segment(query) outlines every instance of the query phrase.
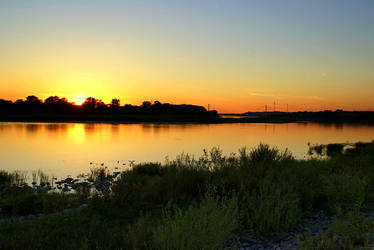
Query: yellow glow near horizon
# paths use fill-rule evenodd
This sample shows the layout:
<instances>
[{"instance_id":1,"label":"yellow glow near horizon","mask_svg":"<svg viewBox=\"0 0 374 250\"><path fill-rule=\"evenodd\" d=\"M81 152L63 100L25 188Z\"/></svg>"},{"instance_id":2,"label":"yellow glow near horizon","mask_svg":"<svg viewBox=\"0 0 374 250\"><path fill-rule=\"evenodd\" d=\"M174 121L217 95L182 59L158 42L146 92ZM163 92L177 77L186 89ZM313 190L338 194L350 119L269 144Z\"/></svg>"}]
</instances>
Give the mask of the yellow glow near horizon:
<instances>
[{"instance_id":1,"label":"yellow glow near horizon","mask_svg":"<svg viewBox=\"0 0 374 250\"><path fill-rule=\"evenodd\" d=\"M88 97L83 95L82 95L78 95L76 96L72 96L67 98L68 101L71 102L75 103L77 105L82 105L85 100Z\"/></svg>"}]
</instances>

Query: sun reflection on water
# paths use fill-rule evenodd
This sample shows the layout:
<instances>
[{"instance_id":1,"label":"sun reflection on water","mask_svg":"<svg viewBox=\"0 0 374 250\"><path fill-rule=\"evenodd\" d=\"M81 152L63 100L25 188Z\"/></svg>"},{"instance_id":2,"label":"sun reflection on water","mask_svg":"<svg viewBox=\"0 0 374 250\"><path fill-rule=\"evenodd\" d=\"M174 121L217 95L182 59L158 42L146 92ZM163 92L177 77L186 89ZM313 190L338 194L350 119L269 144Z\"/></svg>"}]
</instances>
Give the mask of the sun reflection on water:
<instances>
[{"instance_id":1,"label":"sun reflection on water","mask_svg":"<svg viewBox=\"0 0 374 250\"><path fill-rule=\"evenodd\" d=\"M72 141L76 143L82 144L85 140L85 133L84 124L74 124L73 126L69 126L67 132L67 137L68 137L70 141Z\"/></svg>"}]
</instances>

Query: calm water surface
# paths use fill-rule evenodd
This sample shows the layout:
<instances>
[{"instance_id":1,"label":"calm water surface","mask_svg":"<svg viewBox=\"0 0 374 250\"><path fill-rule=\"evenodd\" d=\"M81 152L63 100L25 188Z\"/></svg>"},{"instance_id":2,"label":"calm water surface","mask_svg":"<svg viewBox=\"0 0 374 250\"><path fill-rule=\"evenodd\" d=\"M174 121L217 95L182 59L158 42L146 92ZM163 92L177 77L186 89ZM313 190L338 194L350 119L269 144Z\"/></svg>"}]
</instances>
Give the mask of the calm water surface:
<instances>
[{"instance_id":1,"label":"calm water surface","mask_svg":"<svg viewBox=\"0 0 374 250\"><path fill-rule=\"evenodd\" d=\"M172 159L183 152L199 156L203 149L209 149L215 146L220 147L226 155L236 151L243 146L254 147L261 142L276 146L281 149L288 148L297 158L304 158L308 148L307 143L321 143L368 141L374 140L374 126L360 125L324 125L313 123L267 124L212 124L208 125L196 124L106 124L72 123L0 123L0 169L30 171L41 169L47 173L62 177L70 174L74 176L80 173L88 173L91 165L98 165L102 163L112 169L116 167L123 168L124 163L129 164L129 160L140 162L153 161L164 162L166 157Z\"/></svg>"}]
</instances>

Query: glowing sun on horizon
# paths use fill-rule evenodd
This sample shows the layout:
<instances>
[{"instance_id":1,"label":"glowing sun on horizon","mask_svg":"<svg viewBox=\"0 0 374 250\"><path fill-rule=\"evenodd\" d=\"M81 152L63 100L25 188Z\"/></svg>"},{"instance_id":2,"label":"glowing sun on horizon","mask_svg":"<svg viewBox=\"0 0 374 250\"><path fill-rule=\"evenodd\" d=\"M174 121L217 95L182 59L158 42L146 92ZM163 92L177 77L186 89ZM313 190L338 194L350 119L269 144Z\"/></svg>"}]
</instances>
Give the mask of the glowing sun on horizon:
<instances>
[{"instance_id":1,"label":"glowing sun on horizon","mask_svg":"<svg viewBox=\"0 0 374 250\"><path fill-rule=\"evenodd\" d=\"M88 97L86 96L81 95L77 95L75 96L71 96L67 98L69 102L73 102L77 105L82 105L85 100Z\"/></svg>"}]
</instances>

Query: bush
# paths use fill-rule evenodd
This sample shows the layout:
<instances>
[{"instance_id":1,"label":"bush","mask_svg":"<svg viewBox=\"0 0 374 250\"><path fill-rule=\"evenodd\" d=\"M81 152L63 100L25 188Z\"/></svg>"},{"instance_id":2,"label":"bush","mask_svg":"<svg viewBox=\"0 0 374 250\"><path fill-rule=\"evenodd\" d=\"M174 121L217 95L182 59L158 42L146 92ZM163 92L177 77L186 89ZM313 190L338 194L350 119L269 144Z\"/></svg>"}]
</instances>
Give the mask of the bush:
<instances>
[{"instance_id":1,"label":"bush","mask_svg":"<svg viewBox=\"0 0 374 250\"><path fill-rule=\"evenodd\" d=\"M186 211L176 208L166 211L160 225L155 229L154 234L153 241L157 249L217 249L222 248L224 243L236 232L241 228L238 213L237 200L235 197L231 198L224 197L221 201L211 193L206 194L200 205L190 206Z\"/></svg>"},{"instance_id":2,"label":"bush","mask_svg":"<svg viewBox=\"0 0 374 250\"><path fill-rule=\"evenodd\" d=\"M32 192L25 192L16 194L15 192L12 192L13 196L12 195L2 196L0 202L0 207L1 215L4 216L18 216L31 214L35 213L34 202L36 197L34 193Z\"/></svg>"},{"instance_id":3,"label":"bush","mask_svg":"<svg viewBox=\"0 0 374 250\"><path fill-rule=\"evenodd\" d=\"M326 152L328 156L338 155L342 154L342 153L344 146L343 144L328 144L326 148Z\"/></svg>"},{"instance_id":4,"label":"bush","mask_svg":"<svg viewBox=\"0 0 374 250\"><path fill-rule=\"evenodd\" d=\"M133 171L135 174L142 175L147 175L151 176L160 175L162 174L162 170L161 165L160 163L144 163L134 166Z\"/></svg>"},{"instance_id":5,"label":"bush","mask_svg":"<svg viewBox=\"0 0 374 250\"><path fill-rule=\"evenodd\" d=\"M323 185L322 183L323 193L327 196L329 206L333 209L337 206L342 206L346 208L355 207L361 208L362 205L366 199L367 195L367 183L366 178L358 175L358 173L346 173L342 172L340 173L332 173L329 175L324 176Z\"/></svg>"},{"instance_id":6,"label":"bush","mask_svg":"<svg viewBox=\"0 0 374 250\"><path fill-rule=\"evenodd\" d=\"M79 205L78 200L78 196L73 194L55 193L51 193L37 192L31 188L11 187L5 192L0 192L0 216L22 216L31 214L44 213L50 213L54 212L61 211L66 208L70 208L75 207Z\"/></svg>"},{"instance_id":7,"label":"bush","mask_svg":"<svg viewBox=\"0 0 374 250\"><path fill-rule=\"evenodd\" d=\"M260 143L257 147L251 150L249 154L250 161L254 164L259 163L264 163L269 164L273 162L287 161L292 160L294 159L292 155L287 149L284 151L280 151L276 148L275 147L271 148L269 145Z\"/></svg>"},{"instance_id":8,"label":"bush","mask_svg":"<svg viewBox=\"0 0 374 250\"><path fill-rule=\"evenodd\" d=\"M128 230L124 234L125 249L152 249L153 230L156 228L158 222L153 218L151 214L141 215L134 224L128 227Z\"/></svg>"},{"instance_id":9,"label":"bush","mask_svg":"<svg viewBox=\"0 0 374 250\"><path fill-rule=\"evenodd\" d=\"M271 177L267 177L260 186L258 191L247 198L247 204L242 204L242 206L247 206L242 209L247 214L247 224L260 236L267 237L287 231L295 227L302 215L302 212L300 204L300 199L297 193L291 187L285 183L274 182Z\"/></svg>"},{"instance_id":10,"label":"bush","mask_svg":"<svg viewBox=\"0 0 374 250\"><path fill-rule=\"evenodd\" d=\"M2 185L7 186L5 185L10 185L12 180L12 178L11 173L10 175L7 171L1 170L0 171L0 188Z\"/></svg>"},{"instance_id":11,"label":"bush","mask_svg":"<svg viewBox=\"0 0 374 250\"><path fill-rule=\"evenodd\" d=\"M204 187L208 180L209 174L209 170L185 166L177 166L172 163L163 167L162 170L156 164L148 163L137 167L122 174L118 181L116 181L112 187L114 201L118 204L130 203L135 204L147 203L156 204L165 204L172 200L177 203L188 203L192 200L199 197L201 193L204 193Z\"/></svg>"}]
</instances>

